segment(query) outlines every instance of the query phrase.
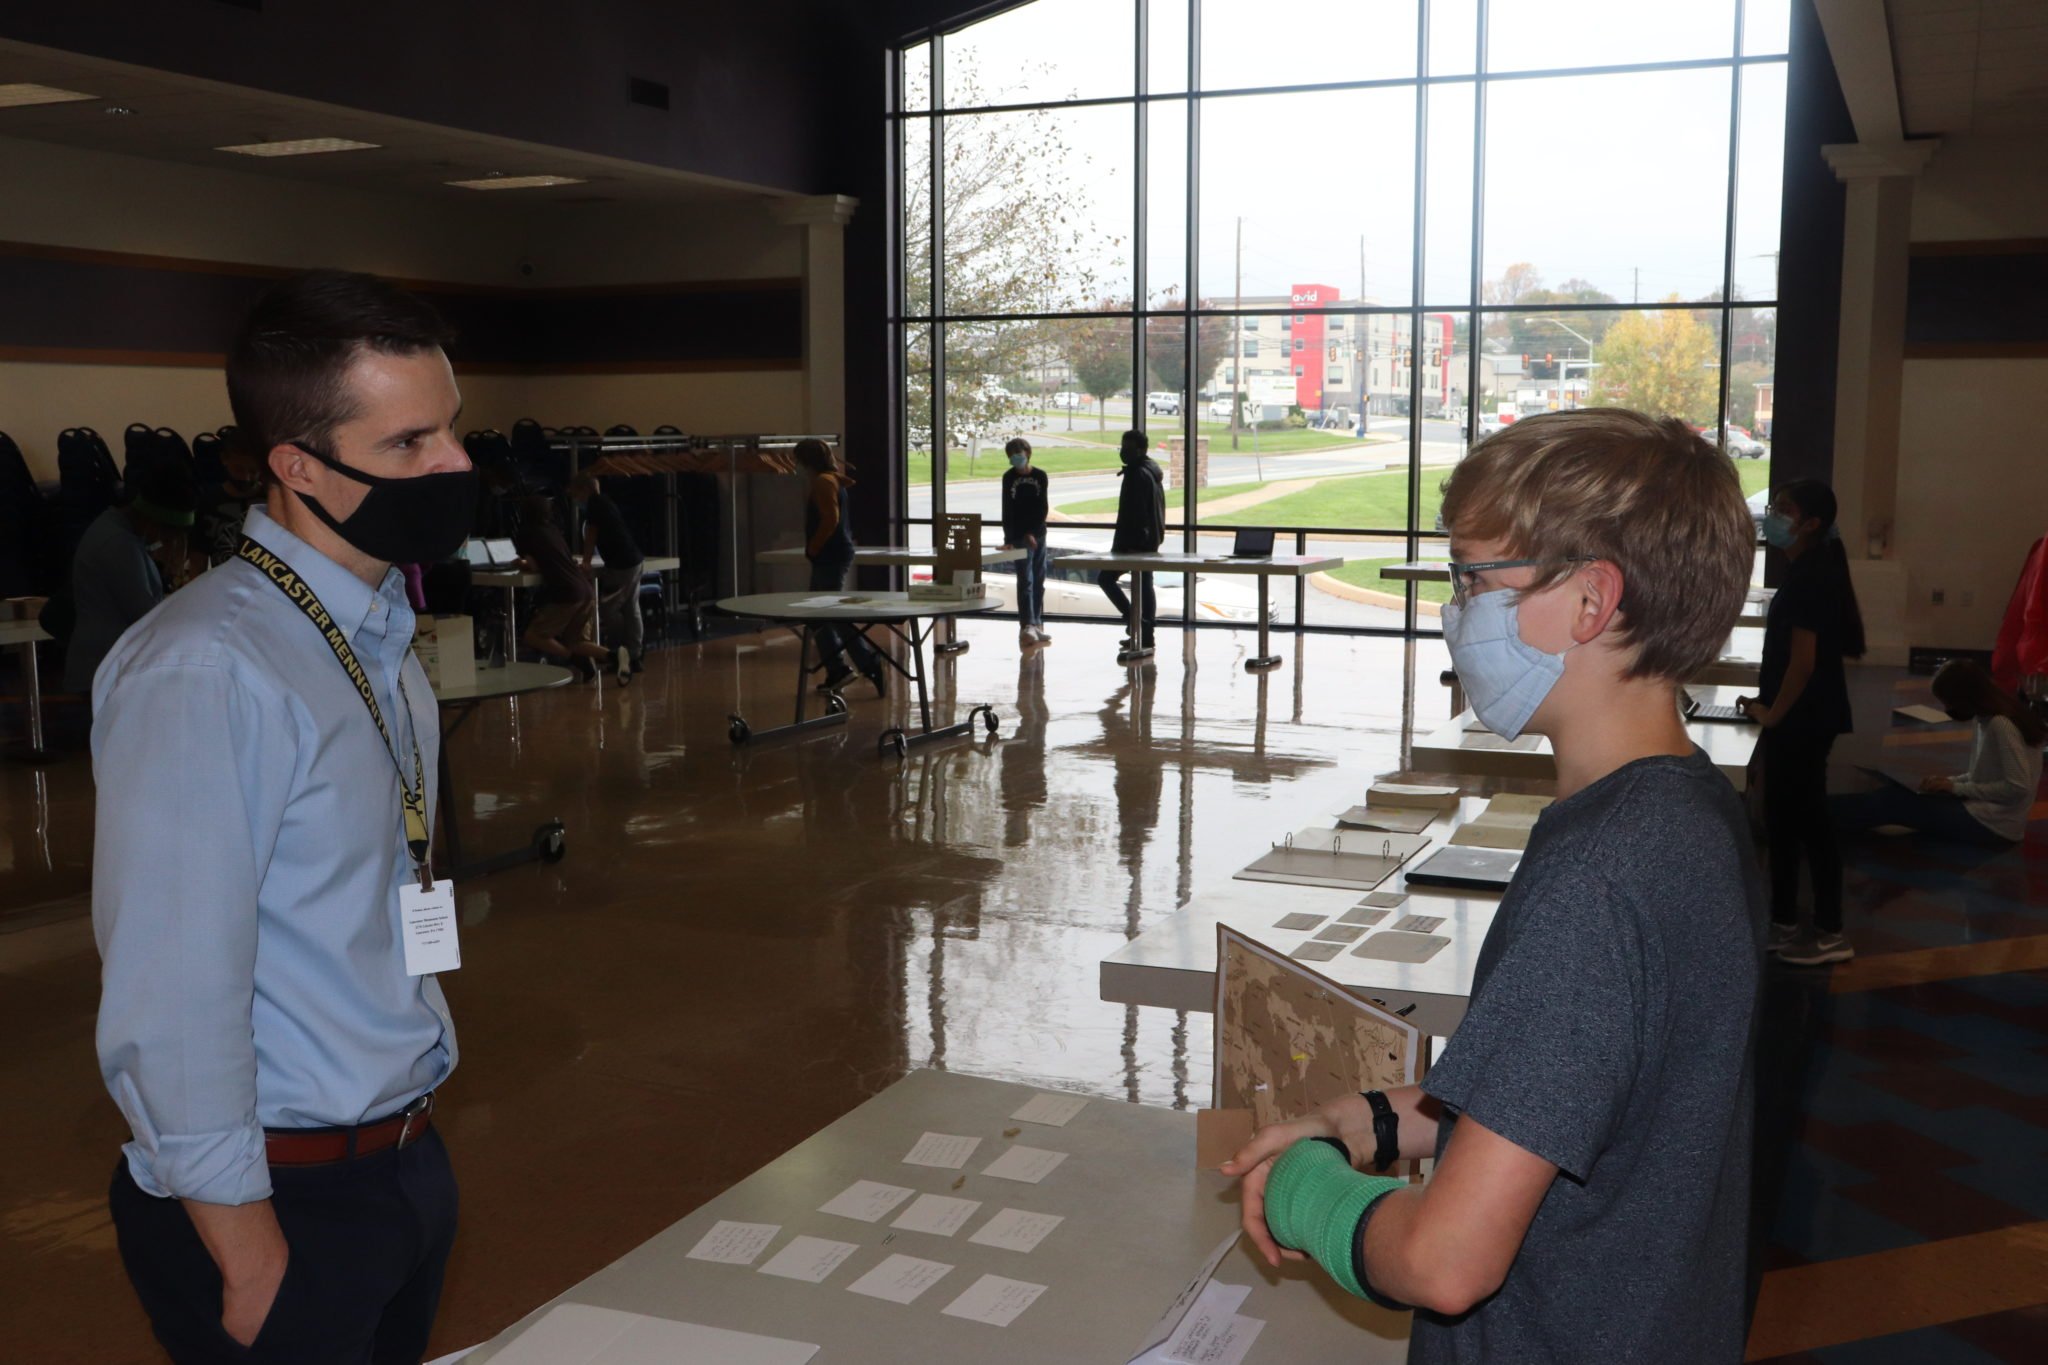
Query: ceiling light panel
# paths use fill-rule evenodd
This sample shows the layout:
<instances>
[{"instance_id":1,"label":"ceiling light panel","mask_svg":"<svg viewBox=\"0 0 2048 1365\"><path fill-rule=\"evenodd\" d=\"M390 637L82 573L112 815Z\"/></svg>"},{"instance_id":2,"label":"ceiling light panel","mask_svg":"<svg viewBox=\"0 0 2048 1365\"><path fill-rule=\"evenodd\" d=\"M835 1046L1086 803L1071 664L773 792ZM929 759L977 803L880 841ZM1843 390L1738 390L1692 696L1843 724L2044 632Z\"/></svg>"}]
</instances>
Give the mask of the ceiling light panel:
<instances>
[{"instance_id":1,"label":"ceiling light panel","mask_svg":"<svg viewBox=\"0 0 2048 1365\"><path fill-rule=\"evenodd\" d=\"M8 108L96 100L100 96L30 83L0 83L0 108Z\"/></svg>"},{"instance_id":2,"label":"ceiling light panel","mask_svg":"<svg viewBox=\"0 0 2048 1365\"><path fill-rule=\"evenodd\" d=\"M217 147L216 151L260 157L278 157L379 149L381 144L342 138L325 137L273 141Z\"/></svg>"},{"instance_id":3,"label":"ceiling light panel","mask_svg":"<svg viewBox=\"0 0 2048 1365\"><path fill-rule=\"evenodd\" d=\"M550 175L528 175L524 176L500 176L444 182L450 186L481 190L505 190L538 188L587 183L583 178Z\"/></svg>"}]
</instances>

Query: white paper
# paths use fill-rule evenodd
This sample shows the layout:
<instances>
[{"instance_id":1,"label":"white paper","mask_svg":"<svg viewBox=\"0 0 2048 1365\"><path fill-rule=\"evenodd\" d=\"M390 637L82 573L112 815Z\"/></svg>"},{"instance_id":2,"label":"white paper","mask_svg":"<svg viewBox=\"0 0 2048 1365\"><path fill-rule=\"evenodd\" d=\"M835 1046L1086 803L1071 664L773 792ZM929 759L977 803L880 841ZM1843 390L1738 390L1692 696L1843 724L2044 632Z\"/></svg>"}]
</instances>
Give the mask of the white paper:
<instances>
[{"instance_id":1,"label":"white paper","mask_svg":"<svg viewBox=\"0 0 2048 1365\"><path fill-rule=\"evenodd\" d=\"M779 1252L760 1267L759 1273L816 1283L824 1281L832 1272L858 1249L856 1245L803 1235L798 1235Z\"/></svg>"},{"instance_id":2,"label":"white paper","mask_svg":"<svg viewBox=\"0 0 2048 1365\"><path fill-rule=\"evenodd\" d=\"M749 1266L760 1255L780 1232L780 1225L750 1223L721 1220L714 1225L686 1255L688 1259Z\"/></svg>"},{"instance_id":3,"label":"white paper","mask_svg":"<svg viewBox=\"0 0 2048 1365\"><path fill-rule=\"evenodd\" d=\"M1212 1279L1217 1267L1236 1245L1241 1231L1233 1228L1214 1249L1146 1336L1132 1363L1161 1361L1166 1358L1157 1348L1163 1347L1177 1330Z\"/></svg>"},{"instance_id":4,"label":"white paper","mask_svg":"<svg viewBox=\"0 0 2048 1365\"><path fill-rule=\"evenodd\" d=\"M840 1194L820 1207L819 1211L871 1223L877 1222L914 1193L911 1189L859 1179Z\"/></svg>"},{"instance_id":5,"label":"white paper","mask_svg":"<svg viewBox=\"0 0 2048 1365\"><path fill-rule=\"evenodd\" d=\"M1018 1144L1012 1147L983 1170L984 1175L1021 1182L1037 1184L1066 1159L1066 1154Z\"/></svg>"},{"instance_id":6,"label":"white paper","mask_svg":"<svg viewBox=\"0 0 2048 1365\"><path fill-rule=\"evenodd\" d=\"M819 1346L574 1303L557 1304L493 1358L501 1365L805 1365L819 1352Z\"/></svg>"},{"instance_id":7,"label":"white paper","mask_svg":"<svg viewBox=\"0 0 2048 1365\"><path fill-rule=\"evenodd\" d=\"M894 1228L952 1237L981 1207L980 1201L921 1193L890 1226Z\"/></svg>"},{"instance_id":8,"label":"white paper","mask_svg":"<svg viewBox=\"0 0 2048 1365\"><path fill-rule=\"evenodd\" d=\"M1235 1315L1202 1349L1199 1354L1190 1357L1190 1365L1239 1365L1254 1343L1265 1324L1265 1320Z\"/></svg>"},{"instance_id":9,"label":"white paper","mask_svg":"<svg viewBox=\"0 0 2048 1365\"><path fill-rule=\"evenodd\" d=\"M1034 1097L1010 1116L1014 1120L1052 1126L1066 1126L1087 1104L1086 1098L1070 1095L1043 1093Z\"/></svg>"},{"instance_id":10,"label":"white paper","mask_svg":"<svg viewBox=\"0 0 2048 1365\"><path fill-rule=\"evenodd\" d=\"M1940 725L1953 723L1953 718L1945 711L1935 707L1919 704L1895 707L1896 714L1921 722Z\"/></svg>"},{"instance_id":11,"label":"white paper","mask_svg":"<svg viewBox=\"0 0 2048 1365\"><path fill-rule=\"evenodd\" d=\"M451 879L434 881L432 891L422 890L415 881L409 880L400 886L403 950L407 975L417 976L453 971L461 967L455 903Z\"/></svg>"},{"instance_id":12,"label":"white paper","mask_svg":"<svg viewBox=\"0 0 2048 1365\"><path fill-rule=\"evenodd\" d=\"M972 1243L1025 1253L1030 1252L1064 1220L1063 1216L1004 1207L968 1239Z\"/></svg>"},{"instance_id":13,"label":"white paper","mask_svg":"<svg viewBox=\"0 0 2048 1365\"><path fill-rule=\"evenodd\" d=\"M1046 1287L986 1273L941 1311L945 1315L963 1318L999 1327L1007 1327L1044 1292Z\"/></svg>"},{"instance_id":14,"label":"white paper","mask_svg":"<svg viewBox=\"0 0 2048 1365\"><path fill-rule=\"evenodd\" d=\"M951 1265L898 1254L890 1256L848 1287L849 1291L901 1304L911 1303L953 1269Z\"/></svg>"},{"instance_id":15,"label":"white paper","mask_svg":"<svg viewBox=\"0 0 2048 1365\"><path fill-rule=\"evenodd\" d=\"M961 1168L978 1146L980 1138L925 1132L902 1161L906 1164L952 1169Z\"/></svg>"},{"instance_id":16,"label":"white paper","mask_svg":"<svg viewBox=\"0 0 2048 1365\"><path fill-rule=\"evenodd\" d=\"M1228 1326L1250 1294L1250 1286L1235 1286L1212 1280L1205 1288L1174 1334L1164 1345L1163 1352L1167 1359L1194 1365Z\"/></svg>"}]
</instances>

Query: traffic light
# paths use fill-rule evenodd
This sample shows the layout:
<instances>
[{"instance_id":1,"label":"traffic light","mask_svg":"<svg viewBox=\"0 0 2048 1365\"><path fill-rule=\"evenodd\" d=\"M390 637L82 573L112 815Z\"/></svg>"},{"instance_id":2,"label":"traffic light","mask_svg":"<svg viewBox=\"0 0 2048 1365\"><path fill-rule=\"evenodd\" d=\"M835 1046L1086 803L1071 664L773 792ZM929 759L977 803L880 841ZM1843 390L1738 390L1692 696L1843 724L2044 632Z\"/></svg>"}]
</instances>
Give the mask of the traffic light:
<instances>
[{"instance_id":1,"label":"traffic light","mask_svg":"<svg viewBox=\"0 0 2048 1365\"><path fill-rule=\"evenodd\" d=\"M1545 358L1546 365L1554 365L1554 353L1546 353Z\"/></svg>"}]
</instances>

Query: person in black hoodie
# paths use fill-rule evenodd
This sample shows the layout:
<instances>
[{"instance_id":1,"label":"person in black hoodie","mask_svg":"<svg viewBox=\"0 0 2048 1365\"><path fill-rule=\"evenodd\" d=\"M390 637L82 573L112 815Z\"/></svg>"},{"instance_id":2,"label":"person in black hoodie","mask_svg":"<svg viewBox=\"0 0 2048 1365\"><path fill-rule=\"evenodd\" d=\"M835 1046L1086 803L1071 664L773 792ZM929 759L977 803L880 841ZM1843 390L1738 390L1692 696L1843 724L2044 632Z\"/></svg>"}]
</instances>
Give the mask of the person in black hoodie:
<instances>
[{"instance_id":1,"label":"person in black hoodie","mask_svg":"<svg viewBox=\"0 0 2048 1365\"><path fill-rule=\"evenodd\" d=\"M1112 553L1153 553L1159 549L1165 534L1164 478L1162 468L1145 454L1150 440L1143 431L1125 431L1121 441L1122 479ZM1142 639L1125 638L1119 659L1147 655L1153 650L1157 610L1151 573L1134 573L1134 589L1142 600ZM1106 570L1099 574L1097 582L1119 614L1128 623L1131 603L1119 586L1120 573Z\"/></svg>"},{"instance_id":2,"label":"person in black hoodie","mask_svg":"<svg viewBox=\"0 0 2048 1365\"><path fill-rule=\"evenodd\" d=\"M1017 608L1020 622L1020 643L1025 646L1051 642L1043 627L1045 582L1051 562L1046 542L1049 484L1047 473L1031 466L1032 446L1022 438L1014 438L1004 447L1011 466L1002 477L1002 522L1005 548L1025 550L1025 556L1018 564Z\"/></svg>"}]
</instances>

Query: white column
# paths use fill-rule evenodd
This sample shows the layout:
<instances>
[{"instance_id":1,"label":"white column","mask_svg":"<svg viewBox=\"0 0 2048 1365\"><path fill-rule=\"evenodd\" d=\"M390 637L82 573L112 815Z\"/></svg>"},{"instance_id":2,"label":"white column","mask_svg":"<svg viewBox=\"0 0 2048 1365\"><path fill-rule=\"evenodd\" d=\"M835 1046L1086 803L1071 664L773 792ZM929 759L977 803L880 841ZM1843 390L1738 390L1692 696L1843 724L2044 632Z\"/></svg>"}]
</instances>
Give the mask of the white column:
<instances>
[{"instance_id":1,"label":"white column","mask_svg":"<svg viewBox=\"0 0 2048 1365\"><path fill-rule=\"evenodd\" d=\"M821 195L789 200L777 205L777 217L784 223L804 230L804 326L805 394L802 429L807 432L845 433L845 266L844 229L859 201L844 195Z\"/></svg>"},{"instance_id":2,"label":"white column","mask_svg":"<svg viewBox=\"0 0 2048 1365\"><path fill-rule=\"evenodd\" d=\"M1898 500L1899 433L1912 183L1936 150L1935 140L1840 144L1821 148L1846 192L1832 483L1839 503L1838 525L1850 558L1870 646L1870 662L1903 662L1906 655L1906 567L1892 556Z\"/></svg>"}]
</instances>

